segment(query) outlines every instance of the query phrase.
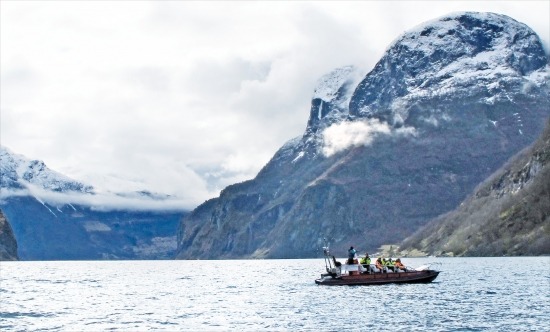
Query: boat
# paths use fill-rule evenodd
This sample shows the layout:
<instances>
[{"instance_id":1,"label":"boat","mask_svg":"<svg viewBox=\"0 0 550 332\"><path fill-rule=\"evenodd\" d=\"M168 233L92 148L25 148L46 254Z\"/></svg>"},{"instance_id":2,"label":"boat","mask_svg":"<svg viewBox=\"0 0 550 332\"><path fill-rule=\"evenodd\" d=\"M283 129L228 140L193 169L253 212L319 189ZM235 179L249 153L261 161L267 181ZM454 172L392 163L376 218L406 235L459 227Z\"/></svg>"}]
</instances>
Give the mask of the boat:
<instances>
[{"instance_id":1,"label":"boat","mask_svg":"<svg viewBox=\"0 0 550 332\"><path fill-rule=\"evenodd\" d=\"M430 265L424 265L417 268L407 267L403 270L395 269L395 271L387 270L378 270L372 263L368 268L358 263L356 259L351 265L348 261L344 264L336 260L335 256L330 254L328 246L323 247L326 273L322 273L320 278L315 280L316 285L378 285L394 283L429 283L436 279L440 272L432 269L430 269Z\"/></svg>"}]
</instances>

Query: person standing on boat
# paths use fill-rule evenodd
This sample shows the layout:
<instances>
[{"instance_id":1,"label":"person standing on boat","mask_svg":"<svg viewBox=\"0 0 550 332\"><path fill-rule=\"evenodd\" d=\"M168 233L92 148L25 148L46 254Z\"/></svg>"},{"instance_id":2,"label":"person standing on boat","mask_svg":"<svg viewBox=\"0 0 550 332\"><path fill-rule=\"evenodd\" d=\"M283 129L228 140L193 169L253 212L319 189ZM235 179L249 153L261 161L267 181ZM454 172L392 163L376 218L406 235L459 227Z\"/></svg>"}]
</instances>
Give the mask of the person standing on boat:
<instances>
[{"instance_id":1,"label":"person standing on boat","mask_svg":"<svg viewBox=\"0 0 550 332\"><path fill-rule=\"evenodd\" d=\"M356 254L357 253L353 246L352 245L348 251L348 264L355 264Z\"/></svg>"},{"instance_id":2,"label":"person standing on boat","mask_svg":"<svg viewBox=\"0 0 550 332\"><path fill-rule=\"evenodd\" d=\"M361 258L360 263L361 264L366 268L368 274L369 273L371 272L371 268L370 266L371 262L371 258L370 258L368 253L365 253L365 257Z\"/></svg>"}]
</instances>

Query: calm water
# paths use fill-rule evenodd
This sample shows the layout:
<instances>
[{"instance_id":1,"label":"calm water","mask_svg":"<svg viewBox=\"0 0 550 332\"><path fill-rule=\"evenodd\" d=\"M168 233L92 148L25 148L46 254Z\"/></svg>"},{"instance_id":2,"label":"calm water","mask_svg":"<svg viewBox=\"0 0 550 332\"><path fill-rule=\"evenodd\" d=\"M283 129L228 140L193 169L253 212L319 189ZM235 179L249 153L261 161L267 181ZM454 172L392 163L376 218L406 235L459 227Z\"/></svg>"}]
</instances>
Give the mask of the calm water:
<instances>
[{"instance_id":1,"label":"calm water","mask_svg":"<svg viewBox=\"0 0 550 332\"><path fill-rule=\"evenodd\" d=\"M430 262L439 262L438 269L443 271L432 284L340 287L317 286L314 281L324 269L323 259L299 260L187 261L92 261L70 262L0 262L0 331L34 331L38 330L87 331L121 330L125 331L158 330L178 331L261 330L337 331L342 329L356 331L374 330L411 331L550 331L550 257L536 258L517 258L440 258L404 259L405 264L415 267Z\"/></svg>"}]
</instances>

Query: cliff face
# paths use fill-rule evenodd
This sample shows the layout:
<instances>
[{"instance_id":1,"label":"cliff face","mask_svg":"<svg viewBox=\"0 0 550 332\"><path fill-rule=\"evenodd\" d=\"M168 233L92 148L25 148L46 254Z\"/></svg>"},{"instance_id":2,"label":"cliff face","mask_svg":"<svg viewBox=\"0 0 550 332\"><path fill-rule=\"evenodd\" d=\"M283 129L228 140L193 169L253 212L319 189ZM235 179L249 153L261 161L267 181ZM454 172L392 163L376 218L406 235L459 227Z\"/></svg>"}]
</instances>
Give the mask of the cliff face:
<instances>
[{"instance_id":1,"label":"cliff face","mask_svg":"<svg viewBox=\"0 0 550 332\"><path fill-rule=\"evenodd\" d=\"M0 260L5 261L18 260L17 249L17 243L12 229L9 223L0 209Z\"/></svg>"},{"instance_id":2,"label":"cliff face","mask_svg":"<svg viewBox=\"0 0 550 332\"><path fill-rule=\"evenodd\" d=\"M248 257L295 258L316 256L324 238L330 239L333 250L346 250L350 244L372 250L386 243L398 243L435 217L453 209L482 181L500 167L508 158L533 142L540 134L549 115L550 104L548 59L536 34L526 26L508 17L490 13L457 13L426 23L405 33L394 42L371 72L361 78L353 67L345 67L323 76L314 92L308 124L304 135L285 144L254 179L225 188L218 198L207 201L182 220L178 235L178 259Z\"/></svg>"},{"instance_id":3,"label":"cliff face","mask_svg":"<svg viewBox=\"0 0 550 332\"><path fill-rule=\"evenodd\" d=\"M431 255L472 256L534 255L550 255L550 122L548 122L544 133L531 147L517 154L503 167L485 181L455 210L436 219L403 242L401 249L406 252L415 249Z\"/></svg>"}]
</instances>

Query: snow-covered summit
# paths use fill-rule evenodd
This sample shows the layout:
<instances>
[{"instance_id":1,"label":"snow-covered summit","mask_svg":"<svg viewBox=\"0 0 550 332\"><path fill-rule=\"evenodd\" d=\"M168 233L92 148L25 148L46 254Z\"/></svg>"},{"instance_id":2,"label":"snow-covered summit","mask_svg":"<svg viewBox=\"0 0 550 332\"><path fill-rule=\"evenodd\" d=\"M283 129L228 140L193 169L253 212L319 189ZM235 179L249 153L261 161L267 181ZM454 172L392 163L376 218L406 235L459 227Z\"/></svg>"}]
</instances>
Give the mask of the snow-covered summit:
<instances>
[{"instance_id":1,"label":"snow-covered summit","mask_svg":"<svg viewBox=\"0 0 550 332\"><path fill-rule=\"evenodd\" d=\"M357 85L363 77L364 73L354 66L345 66L334 70L324 75L318 80L313 94L309 120L306 131L306 136L310 136L318 131L331 125L332 123L340 121L348 116L349 112L348 108L350 100Z\"/></svg>"},{"instance_id":2,"label":"snow-covered summit","mask_svg":"<svg viewBox=\"0 0 550 332\"><path fill-rule=\"evenodd\" d=\"M391 44L388 51L399 45L422 52L426 55L430 55L440 49L446 49L448 53L475 54L483 51L511 47L510 51L517 51L529 46L534 41L538 39L535 33L526 25L504 15L487 12L457 12L421 24L404 33Z\"/></svg>"},{"instance_id":3,"label":"snow-covered summit","mask_svg":"<svg viewBox=\"0 0 550 332\"><path fill-rule=\"evenodd\" d=\"M320 99L326 102L330 102L339 96L340 89L347 83L353 83L354 80L358 80L358 73L357 69L353 66L347 66L338 68L322 76L317 82L313 95L313 99Z\"/></svg>"},{"instance_id":4,"label":"snow-covered summit","mask_svg":"<svg viewBox=\"0 0 550 332\"><path fill-rule=\"evenodd\" d=\"M13 153L5 147L0 146L0 187L6 189L23 189L32 186L49 191L58 192L68 192L89 193L93 193L93 187L79 182L48 168L43 161L37 160L31 160L21 155Z\"/></svg>"},{"instance_id":5,"label":"snow-covered summit","mask_svg":"<svg viewBox=\"0 0 550 332\"><path fill-rule=\"evenodd\" d=\"M435 98L485 96L477 99L488 104L509 98L509 92L538 89L546 85L549 77L548 60L538 36L527 26L507 16L493 13L460 12L451 14L422 24L404 33L391 44L383 57L359 85L350 103L350 114L360 116L376 116L395 125L401 123L408 118L408 108L420 99Z\"/></svg>"},{"instance_id":6,"label":"snow-covered summit","mask_svg":"<svg viewBox=\"0 0 550 332\"><path fill-rule=\"evenodd\" d=\"M400 48L405 48L424 57L438 57L430 70L419 73L418 77L410 77L413 86L422 87L423 79L433 77L449 87L449 81L453 80L458 83L473 79L472 75L478 75L488 79L497 79L503 76L527 76L534 71L542 68L548 63L538 36L526 25L506 16L492 13L472 13L468 12L453 14L424 24L415 28L401 36L395 43L391 53L398 55ZM447 57L439 57L437 52L445 52ZM411 67L418 67L413 64Z\"/></svg>"}]
</instances>

